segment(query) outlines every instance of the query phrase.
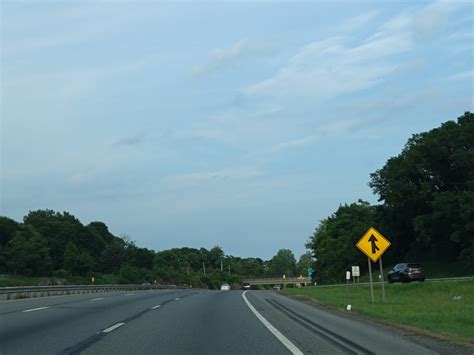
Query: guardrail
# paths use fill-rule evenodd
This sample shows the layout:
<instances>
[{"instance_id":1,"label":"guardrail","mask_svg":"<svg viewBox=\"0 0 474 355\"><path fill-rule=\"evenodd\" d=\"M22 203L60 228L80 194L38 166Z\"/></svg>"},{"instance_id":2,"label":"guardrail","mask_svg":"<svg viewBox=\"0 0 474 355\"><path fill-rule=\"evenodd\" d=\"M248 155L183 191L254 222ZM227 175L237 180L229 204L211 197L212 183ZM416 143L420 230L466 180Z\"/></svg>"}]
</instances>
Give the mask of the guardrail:
<instances>
[{"instance_id":1,"label":"guardrail","mask_svg":"<svg viewBox=\"0 0 474 355\"><path fill-rule=\"evenodd\" d=\"M465 277L461 277L439 278L429 278L425 279L425 282L431 282L452 281L474 281L474 276L469 276ZM310 286L313 287L321 288L328 287L345 287L350 286L348 287L359 286L370 286L370 283L368 282L355 283L349 282L350 283L336 284L320 285ZM375 285L379 285L382 283L379 281L374 281L373 284ZM388 284L388 282L384 280L384 284Z\"/></svg>"},{"instance_id":2,"label":"guardrail","mask_svg":"<svg viewBox=\"0 0 474 355\"><path fill-rule=\"evenodd\" d=\"M249 283L252 285L263 285L282 284L286 285L287 284L301 283L308 284L306 283L311 283L311 279L307 277L288 277L284 278L272 278L250 279L246 279L242 281L245 283Z\"/></svg>"},{"instance_id":3,"label":"guardrail","mask_svg":"<svg viewBox=\"0 0 474 355\"><path fill-rule=\"evenodd\" d=\"M47 296L66 295L84 293L96 293L100 292L123 291L146 290L160 289L181 288L173 285L166 286L164 285L132 285L70 285L48 286L33 286L11 287L4 287L0 288L0 300L10 300L22 298L47 297Z\"/></svg>"}]
</instances>

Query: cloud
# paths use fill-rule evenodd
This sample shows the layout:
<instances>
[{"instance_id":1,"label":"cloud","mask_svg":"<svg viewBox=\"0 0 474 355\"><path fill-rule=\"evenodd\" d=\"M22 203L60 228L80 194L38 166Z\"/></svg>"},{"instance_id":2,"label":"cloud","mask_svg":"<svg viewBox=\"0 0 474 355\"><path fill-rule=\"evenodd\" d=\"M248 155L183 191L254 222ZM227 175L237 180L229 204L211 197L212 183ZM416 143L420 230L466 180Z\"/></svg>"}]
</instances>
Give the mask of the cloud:
<instances>
[{"instance_id":1,"label":"cloud","mask_svg":"<svg viewBox=\"0 0 474 355\"><path fill-rule=\"evenodd\" d=\"M196 172L178 175L170 176L166 178L167 181L173 183L180 185L184 184L186 185L190 184L191 185L198 184L220 180L246 180L255 178L264 175L261 171L252 169L248 170L230 169L232 170L220 170L214 171Z\"/></svg>"},{"instance_id":2,"label":"cloud","mask_svg":"<svg viewBox=\"0 0 474 355\"><path fill-rule=\"evenodd\" d=\"M241 39L231 47L226 49L220 48L216 49L211 53L210 57L206 63L202 65L198 65L193 68L193 76L200 76L208 73L230 64L238 59L248 55L260 55L268 53L270 48L267 46L253 42L248 39Z\"/></svg>"},{"instance_id":3,"label":"cloud","mask_svg":"<svg viewBox=\"0 0 474 355\"><path fill-rule=\"evenodd\" d=\"M469 2L459 1L450 1L442 0L440 1L436 1L424 7L415 13L413 20L413 26L416 36L420 39L429 39L436 38L439 33L447 26L449 15L453 13L453 12L462 8L469 4Z\"/></svg>"},{"instance_id":4,"label":"cloud","mask_svg":"<svg viewBox=\"0 0 474 355\"><path fill-rule=\"evenodd\" d=\"M138 145L142 143L146 135L143 133L139 133L141 134L138 134L126 137L123 137L117 140L113 143L113 146L134 146Z\"/></svg>"},{"instance_id":5,"label":"cloud","mask_svg":"<svg viewBox=\"0 0 474 355\"><path fill-rule=\"evenodd\" d=\"M317 102L321 102L338 95L366 89L374 86L380 82L398 66L389 62L390 56L402 53L411 49L412 45L411 39L408 33L402 32L394 34L383 34L352 47L345 44L347 38L337 37L311 43L301 48L289 61L287 65L283 67L272 77L252 85L244 91L250 97L258 96L275 98L285 101L296 96L300 98L311 98Z\"/></svg>"},{"instance_id":6,"label":"cloud","mask_svg":"<svg viewBox=\"0 0 474 355\"><path fill-rule=\"evenodd\" d=\"M69 177L68 182L69 184L77 186L80 185L82 185L91 181L92 181L93 177L93 175L89 172L87 173L76 173Z\"/></svg>"},{"instance_id":7,"label":"cloud","mask_svg":"<svg viewBox=\"0 0 474 355\"><path fill-rule=\"evenodd\" d=\"M274 153L291 148L299 147L303 146L308 145L314 142L320 137L328 135L337 134L343 134L356 129L360 128L364 123L360 120L356 119L347 120L335 121L324 124L320 126L313 130L312 134L299 138L286 141L278 144L270 150Z\"/></svg>"},{"instance_id":8,"label":"cloud","mask_svg":"<svg viewBox=\"0 0 474 355\"><path fill-rule=\"evenodd\" d=\"M448 78L451 80L471 80L471 82L474 78L474 70L467 70L469 71L464 71L453 75Z\"/></svg>"},{"instance_id":9,"label":"cloud","mask_svg":"<svg viewBox=\"0 0 474 355\"><path fill-rule=\"evenodd\" d=\"M379 11L370 11L364 14L353 17L351 19L347 20L340 24L339 29L342 32L353 32L358 30L362 28L375 18L379 13Z\"/></svg>"}]
</instances>

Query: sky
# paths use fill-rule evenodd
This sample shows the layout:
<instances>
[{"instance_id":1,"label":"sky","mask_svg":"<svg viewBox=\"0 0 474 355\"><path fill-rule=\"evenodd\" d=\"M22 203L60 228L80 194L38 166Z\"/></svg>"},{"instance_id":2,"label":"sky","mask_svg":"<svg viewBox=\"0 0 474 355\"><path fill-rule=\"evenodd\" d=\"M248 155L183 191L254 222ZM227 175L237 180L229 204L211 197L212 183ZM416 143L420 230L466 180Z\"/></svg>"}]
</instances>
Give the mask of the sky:
<instances>
[{"instance_id":1,"label":"sky","mask_svg":"<svg viewBox=\"0 0 474 355\"><path fill-rule=\"evenodd\" d=\"M0 214L20 221L30 210L47 209L70 212L85 224L97 220L105 222L113 234L130 238L139 246L159 251L175 247L222 247L227 255L270 259L280 248L291 249L298 259L319 222L333 213L341 204L364 200L377 204L377 198L367 185L371 173L382 167L389 157L398 155L409 137L473 110L473 4L469 1L430 2L364 1L285 2L281 1L162 2L156 1L1 1L1 166Z\"/></svg>"}]
</instances>

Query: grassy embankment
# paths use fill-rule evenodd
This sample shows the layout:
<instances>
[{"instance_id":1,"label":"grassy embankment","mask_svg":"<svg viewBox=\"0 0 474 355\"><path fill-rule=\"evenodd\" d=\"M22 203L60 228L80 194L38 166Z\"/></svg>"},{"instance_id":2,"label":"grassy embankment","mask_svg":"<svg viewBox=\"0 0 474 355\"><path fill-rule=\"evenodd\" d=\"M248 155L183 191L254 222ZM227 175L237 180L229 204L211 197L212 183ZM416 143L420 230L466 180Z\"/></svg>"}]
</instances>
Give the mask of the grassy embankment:
<instances>
[{"instance_id":1,"label":"grassy embankment","mask_svg":"<svg viewBox=\"0 0 474 355\"><path fill-rule=\"evenodd\" d=\"M434 278L463 277L464 276L474 276L473 273L465 268L462 263L458 262L451 263L427 262L421 261L426 273L426 277L429 279ZM379 268L378 262L377 264L372 264L373 280L378 282ZM384 265L384 279L386 282L388 272L396 265ZM366 274L362 274L360 278L360 282L369 282L369 277L368 273ZM345 275L341 275L341 281L338 283L346 283Z\"/></svg>"},{"instance_id":2,"label":"grassy embankment","mask_svg":"<svg viewBox=\"0 0 474 355\"><path fill-rule=\"evenodd\" d=\"M375 298L375 304L370 303L370 288L366 286L340 287L311 287L296 289L287 289L283 291L290 295L302 295L338 309L346 309L347 304L351 304L353 312L395 323L418 328L446 336L451 339L470 342L474 344L474 281L445 281L443 282L432 282L386 285L386 302L382 303L380 286L374 286ZM461 300L453 300L453 296L462 296Z\"/></svg>"}]
</instances>

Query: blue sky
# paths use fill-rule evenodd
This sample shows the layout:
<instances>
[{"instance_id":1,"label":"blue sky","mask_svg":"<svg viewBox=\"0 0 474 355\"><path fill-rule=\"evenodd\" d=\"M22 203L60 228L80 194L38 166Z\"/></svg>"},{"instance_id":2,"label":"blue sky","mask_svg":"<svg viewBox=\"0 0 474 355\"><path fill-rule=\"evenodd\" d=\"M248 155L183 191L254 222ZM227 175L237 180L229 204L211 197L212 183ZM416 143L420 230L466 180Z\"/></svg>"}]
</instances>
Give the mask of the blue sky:
<instances>
[{"instance_id":1,"label":"blue sky","mask_svg":"<svg viewBox=\"0 0 474 355\"><path fill-rule=\"evenodd\" d=\"M361 198L374 203L378 200L367 185L369 174L382 166L388 158L399 153L411 134L428 130L473 109L473 4L468 1L432 2L355 2L155 2L149 1L55 2L2 1L1 6L1 214L19 220L30 210L45 208L71 212L84 223L103 220L114 234L128 236L140 246L160 250L176 247L222 247L227 254L270 258L281 248L291 248L297 257L304 252L304 245L319 221L334 212L341 203L351 203Z\"/></svg>"}]
</instances>

